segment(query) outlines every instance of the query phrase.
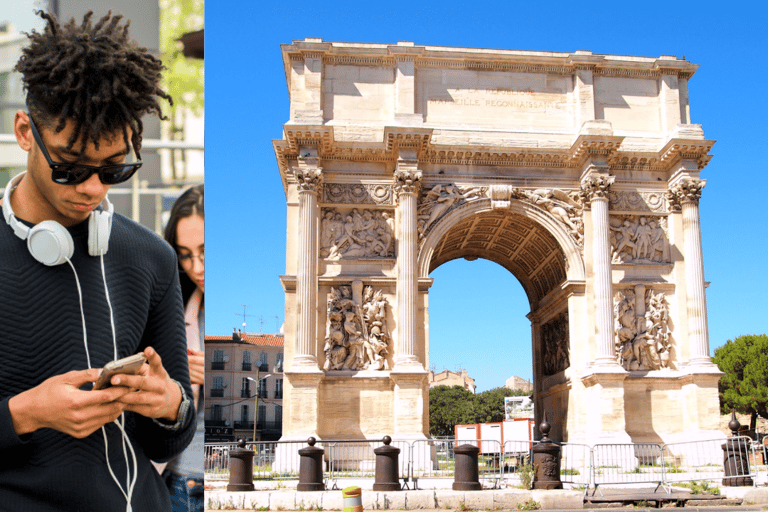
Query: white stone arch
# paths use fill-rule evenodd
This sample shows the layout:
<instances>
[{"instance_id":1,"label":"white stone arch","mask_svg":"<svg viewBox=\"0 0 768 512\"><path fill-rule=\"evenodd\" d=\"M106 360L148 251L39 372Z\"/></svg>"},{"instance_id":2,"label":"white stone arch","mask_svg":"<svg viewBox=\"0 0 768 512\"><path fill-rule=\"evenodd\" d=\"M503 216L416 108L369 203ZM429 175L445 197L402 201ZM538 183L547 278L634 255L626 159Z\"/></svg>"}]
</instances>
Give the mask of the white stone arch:
<instances>
[{"instance_id":1,"label":"white stone arch","mask_svg":"<svg viewBox=\"0 0 768 512\"><path fill-rule=\"evenodd\" d=\"M549 213L522 201L511 199L509 207L502 210L529 218L541 226L555 238L566 258L566 278L570 281L583 281L585 277L585 267L582 251L574 241L562 224ZM420 277L425 278L429 276L430 266L435 249L451 228L461 221L478 214L494 210L490 198L467 202L450 211L437 221L434 226L420 243L417 264Z\"/></svg>"}]
</instances>

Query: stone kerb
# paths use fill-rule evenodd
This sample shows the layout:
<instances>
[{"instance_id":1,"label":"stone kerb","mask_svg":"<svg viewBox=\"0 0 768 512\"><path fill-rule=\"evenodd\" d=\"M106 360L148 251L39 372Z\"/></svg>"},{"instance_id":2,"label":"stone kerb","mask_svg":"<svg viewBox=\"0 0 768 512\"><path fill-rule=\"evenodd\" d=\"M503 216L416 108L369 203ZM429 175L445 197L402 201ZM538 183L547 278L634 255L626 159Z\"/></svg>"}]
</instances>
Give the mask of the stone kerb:
<instances>
[{"instance_id":1,"label":"stone kerb","mask_svg":"<svg viewBox=\"0 0 768 512\"><path fill-rule=\"evenodd\" d=\"M505 211L532 219L553 235L563 251L567 262L567 280L572 281L585 281L585 265L581 251L567 232L553 217L536 207L518 200L512 199L509 206ZM434 226L420 243L418 258L418 268L420 276L428 276L430 271L430 264L434 253L443 238L453 226L461 221L474 215L494 210L490 199L481 199L468 202L450 211L443 217L436 222Z\"/></svg>"}]
</instances>

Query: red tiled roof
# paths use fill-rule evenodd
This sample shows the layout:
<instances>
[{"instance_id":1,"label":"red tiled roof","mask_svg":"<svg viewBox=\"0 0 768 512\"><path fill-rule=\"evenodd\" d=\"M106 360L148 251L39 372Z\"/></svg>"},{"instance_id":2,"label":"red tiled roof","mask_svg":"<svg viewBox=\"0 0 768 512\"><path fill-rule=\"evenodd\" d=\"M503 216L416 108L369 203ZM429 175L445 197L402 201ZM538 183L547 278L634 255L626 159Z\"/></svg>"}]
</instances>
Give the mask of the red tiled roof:
<instances>
[{"instance_id":1,"label":"red tiled roof","mask_svg":"<svg viewBox=\"0 0 768 512\"><path fill-rule=\"evenodd\" d=\"M243 343L256 346L284 346L284 336L280 334L243 333L242 332L240 341L234 341L232 335L205 335L205 342L222 343Z\"/></svg>"}]
</instances>

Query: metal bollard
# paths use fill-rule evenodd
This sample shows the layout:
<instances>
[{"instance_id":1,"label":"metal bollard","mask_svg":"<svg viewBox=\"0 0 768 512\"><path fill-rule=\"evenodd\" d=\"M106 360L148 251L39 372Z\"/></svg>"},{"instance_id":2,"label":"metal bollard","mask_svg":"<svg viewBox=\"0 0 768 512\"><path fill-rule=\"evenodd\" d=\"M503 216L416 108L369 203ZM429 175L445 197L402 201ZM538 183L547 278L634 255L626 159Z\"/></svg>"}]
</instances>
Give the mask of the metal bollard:
<instances>
[{"instance_id":1,"label":"metal bollard","mask_svg":"<svg viewBox=\"0 0 768 512\"><path fill-rule=\"evenodd\" d=\"M546 421L546 412L544 412L543 422L538 427L543 436L538 444L532 448L533 453L534 479L532 489L562 489L563 485L560 479L561 447L556 444L548 438L548 434L551 429L551 425Z\"/></svg>"},{"instance_id":2,"label":"metal bollard","mask_svg":"<svg viewBox=\"0 0 768 512\"><path fill-rule=\"evenodd\" d=\"M317 440L313 437L310 437L307 442L309 446L298 450L300 457L300 467L299 482L297 485L297 491L322 491L327 490L323 481L323 461L324 449L314 446Z\"/></svg>"},{"instance_id":3,"label":"metal bollard","mask_svg":"<svg viewBox=\"0 0 768 512\"><path fill-rule=\"evenodd\" d=\"M478 455L480 450L477 446L470 444L462 444L454 448L455 462L455 467L454 482L452 486L452 490L482 490L482 486L479 481Z\"/></svg>"},{"instance_id":4,"label":"metal bollard","mask_svg":"<svg viewBox=\"0 0 768 512\"><path fill-rule=\"evenodd\" d=\"M749 467L749 454L746 444L737 440L740 424L735 416L735 412L732 412L732 417L728 425L732 432L732 438L727 439L725 443L721 445L724 452L724 477L722 481L722 486L732 486L736 487L747 486L753 486L753 480L748 476L750 472Z\"/></svg>"},{"instance_id":5,"label":"metal bollard","mask_svg":"<svg viewBox=\"0 0 768 512\"><path fill-rule=\"evenodd\" d=\"M253 463L254 451L245 449L246 444L244 439L238 440L238 447L229 451L229 464L230 478L227 487L227 491L232 491L236 492L245 491L254 491L253 478Z\"/></svg>"},{"instance_id":6,"label":"metal bollard","mask_svg":"<svg viewBox=\"0 0 768 512\"><path fill-rule=\"evenodd\" d=\"M374 449L376 457L375 468L375 480L373 487L373 491L397 491L402 489L399 481L398 460L400 449L389 445L392 437L386 436L383 439L384 446Z\"/></svg>"}]
</instances>

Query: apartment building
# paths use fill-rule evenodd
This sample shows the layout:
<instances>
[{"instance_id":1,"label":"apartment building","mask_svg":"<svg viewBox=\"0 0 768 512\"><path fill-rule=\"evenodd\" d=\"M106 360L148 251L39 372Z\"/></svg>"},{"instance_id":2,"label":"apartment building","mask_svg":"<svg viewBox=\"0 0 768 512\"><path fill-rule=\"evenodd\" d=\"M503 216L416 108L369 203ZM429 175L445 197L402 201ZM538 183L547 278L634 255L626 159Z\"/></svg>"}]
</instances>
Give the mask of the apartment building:
<instances>
[{"instance_id":1,"label":"apartment building","mask_svg":"<svg viewBox=\"0 0 768 512\"><path fill-rule=\"evenodd\" d=\"M278 440L282 433L283 357L284 338L282 334L258 334L233 331L232 335L205 335L206 376L205 393L205 415L206 441L263 440Z\"/></svg>"}]
</instances>

